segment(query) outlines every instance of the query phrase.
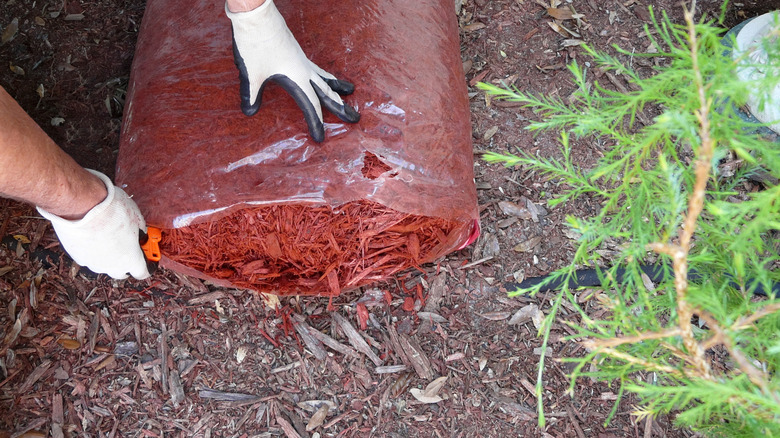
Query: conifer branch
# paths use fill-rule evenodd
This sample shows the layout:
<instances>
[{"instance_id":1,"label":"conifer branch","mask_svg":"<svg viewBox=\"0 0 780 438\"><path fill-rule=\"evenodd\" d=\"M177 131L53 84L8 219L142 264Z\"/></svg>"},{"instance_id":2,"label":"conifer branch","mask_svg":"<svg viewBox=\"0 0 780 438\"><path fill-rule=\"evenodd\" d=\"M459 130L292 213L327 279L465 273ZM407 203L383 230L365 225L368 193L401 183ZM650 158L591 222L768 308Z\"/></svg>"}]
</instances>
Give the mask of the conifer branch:
<instances>
[{"instance_id":1,"label":"conifer branch","mask_svg":"<svg viewBox=\"0 0 780 438\"><path fill-rule=\"evenodd\" d=\"M549 202L550 206L589 194L601 199L601 212L592 218L566 218L581 237L569 271L577 264L599 264L601 255L597 249L614 242L624 247L618 258L621 263L635 264L650 250L671 262L655 288L647 286L638 269L627 269L622 279L614 277L611 269L603 270L605 291L597 300L607 313L586 313L580 296L561 291L582 318L573 337L592 352L582 357L571 377L578 378L587 363L595 360L600 366L586 374L597 378L616 379L642 398L644 416L676 410L678 422L725 436L774 436L780 434L780 392L774 375L779 368L776 326L780 323L780 302L769 301L757 308L754 297L738 292L742 283L778 283L777 254L767 247L777 229L776 182L765 182L764 187L733 200L733 192L744 192L740 185L750 172L765 170L776 176L780 170L776 144L750 133L754 126L733 113L745 97L745 90L776 85L776 77L748 84L733 73L738 61L724 55L723 24L709 21L694 22L697 1L691 0L684 12L685 21L678 27L665 13L659 21L653 15L655 55L667 60L648 79L634 75L615 57L587 49L601 68L624 72L636 83L635 92L614 91L586 82L584 73L574 63L570 68L580 89L569 103L482 84L487 93L519 101L534 109L544 120L530 124L531 129L565 129L579 136L609 137L613 142L595 168L589 171L572 170L568 137L562 134L562 159L496 154L494 158L513 166L522 164L572 187L561 196ZM715 157L729 157L729 152L745 160L735 176L718 173L714 166ZM633 117L648 104L659 105L662 111L651 126L633 127ZM658 372L658 382L637 384L637 372ZM721 346L727 355L705 355L708 350ZM689 271L696 269L700 280L690 285ZM692 148L696 156L689 163L684 145ZM726 356L735 366L718 367ZM707 325L700 330L694 324L696 316ZM779 48L772 61L780 66Z\"/></svg>"},{"instance_id":2,"label":"conifer branch","mask_svg":"<svg viewBox=\"0 0 780 438\"><path fill-rule=\"evenodd\" d=\"M680 328L675 328L659 332L650 332L642 333L638 335L618 338L603 339L582 341L583 346L592 350L610 347L614 347L626 344L631 344L641 342L648 340L666 338L680 335Z\"/></svg>"},{"instance_id":3,"label":"conifer branch","mask_svg":"<svg viewBox=\"0 0 780 438\"><path fill-rule=\"evenodd\" d=\"M736 322L732 325L731 329L736 331L743 330L747 328L753 327L753 323L760 319L764 317L772 314L776 312L780 311L780 303L775 303L763 307L758 311L749 316L741 318Z\"/></svg>"},{"instance_id":4,"label":"conifer branch","mask_svg":"<svg viewBox=\"0 0 780 438\"><path fill-rule=\"evenodd\" d=\"M692 10L696 7L693 0L690 10L686 8L684 14L687 27L694 81L698 94L699 107L695 112L699 125L700 143L695 164L695 177L693 189L688 201L688 210L679 234L679 241L677 245L666 243L654 243L649 246L656 252L668 255L672 258L675 288L677 297L677 317L683 343L690 357L690 361L696 368L703 378L711 380L712 376L710 366L704 355L705 351L694 336L691 320L694 314L694 309L687 301L688 285L688 256L698 219L703 209L706 188L710 177L710 170L715 144L710 135L709 112L711 103L706 96L706 91L698 60L698 42Z\"/></svg>"},{"instance_id":5,"label":"conifer branch","mask_svg":"<svg viewBox=\"0 0 780 438\"><path fill-rule=\"evenodd\" d=\"M666 373L677 378L682 378L686 377L691 378L699 378L703 377L696 370L684 369L679 369L671 366L658 364L623 352L610 347L600 348L600 352L634 365L638 365L646 371L654 371Z\"/></svg>"},{"instance_id":6,"label":"conifer branch","mask_svg":"<svg viewBox=\"0 0 780 438\"><path fill-rule=\"evenodd\" d=\"M771 396L780 404L780 398L770 390L766 373L754 366L750 361L734 344L729 336L722 330L717 321L705 312L701 312L699 316L707 323L710 330L714 332L713 338L717 339L724 345L739 368L748 378L766 394Z\"/></svg>"}]
</instances>

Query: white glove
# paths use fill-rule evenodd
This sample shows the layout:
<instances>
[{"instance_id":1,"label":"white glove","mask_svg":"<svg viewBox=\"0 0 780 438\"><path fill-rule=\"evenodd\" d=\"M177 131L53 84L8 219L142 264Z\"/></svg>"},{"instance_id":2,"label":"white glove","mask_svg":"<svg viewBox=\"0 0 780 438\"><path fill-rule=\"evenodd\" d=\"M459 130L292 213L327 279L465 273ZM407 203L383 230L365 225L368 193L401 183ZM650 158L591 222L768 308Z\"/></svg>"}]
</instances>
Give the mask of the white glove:
<instances>
[{"instance_id":1,"label":"white glove","mask_svg":"<svg viewBox=\"0 0 780 438\"><path fill-rule=\"evenodd\" d=\"M115 187L107 176L99 172L87 169L102 180L106 186L108 194L102 202L91 209L82 219L73 221L67 220L38 208L38 212L45 218L50 220L62 246L75 262L82 266L86 266L95 273L105 273L116 279L125 279L129 274L138 279L144 279L150 276L144 255L139 243L139 231L146 231L145 222L137 206L122 189Z\"/></svg>"},{"instance_id":2,"label":"white glove","mask_svg":"<svg viewBox=\"0 0 780 438\"><path fill-rule=\"evenodd\" d=\"M260 107L263 89L268 80L275 81L291 95L303 112L313 141L320 142L324 141L324 131L321 104L345 122L354 123L361 117L352 107L344 104L339 94L348 95L354 91L354 85L348 82L339 80L310 61L303 52L272 0L266 0L264 4L252 11L235 13L225 7L226 13L232 22L234 59L239 71L241 110L248 116L255 114Z\"/></svg>"},{"instance_id":3,"label":"white glove","mask_svg":"<svg viewBox=\"0 0 780 438\"><path fill-rule=\"evenodd\" d=\"M745 81L753 81L760 80L770 75L779 75L780 71L773 70L768 66L769 60L766 51L762 45L765 38L770 37L769 43L778 44L778 36L768 36L780 27L780 14L774 11L755 18L746 24L738 33L736 39L736 47L732 54L735 59L744 57L737 69L738 77ZM760 121L764 123L770 123L769 127L780 134L780 84L767 94L761 96L762 91L755 89L748 96L747 105L753 115ZM763 108L759 105L763 100Z\"/></svg>"}]
</instances>

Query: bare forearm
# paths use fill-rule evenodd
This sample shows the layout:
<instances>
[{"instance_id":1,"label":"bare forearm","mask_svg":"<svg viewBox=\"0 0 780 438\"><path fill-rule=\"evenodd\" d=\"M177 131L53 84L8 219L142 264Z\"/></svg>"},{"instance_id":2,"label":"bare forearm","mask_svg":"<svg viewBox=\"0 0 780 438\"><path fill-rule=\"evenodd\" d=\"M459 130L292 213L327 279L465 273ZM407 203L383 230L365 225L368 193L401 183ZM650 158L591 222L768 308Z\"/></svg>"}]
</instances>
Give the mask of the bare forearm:
<instances>
[{"instance_id":1,"label":"bare forearm","mask_svg":"<svg viewBox=\"0 0 780 438\"><path fill-rule=\"evenodd\" d=\"M232 12L245 12L250 11L258 7L263 4L266 0L227 0L228 9Z\"/></svg>"},{"instance_id":2,"label":"bare forearm","mask_svg":"<svg viewBox=\"0 0 780 438\"><path fill-rule=\"evenodd\" d=\"M104 183L80 166L51 140L2 87L0 87L0 195L33 204L66 219L77 219L82 217L93 207L106 197L106 189Z\"/></svg>"}]
</instances>

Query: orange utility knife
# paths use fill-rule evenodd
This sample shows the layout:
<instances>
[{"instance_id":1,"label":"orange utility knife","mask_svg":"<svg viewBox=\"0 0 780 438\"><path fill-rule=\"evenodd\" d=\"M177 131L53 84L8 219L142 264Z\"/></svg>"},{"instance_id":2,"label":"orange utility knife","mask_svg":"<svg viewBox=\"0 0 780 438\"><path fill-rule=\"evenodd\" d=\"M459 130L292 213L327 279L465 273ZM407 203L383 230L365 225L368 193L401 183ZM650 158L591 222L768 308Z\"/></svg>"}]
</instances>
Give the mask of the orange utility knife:
<instances>
[{"instance_id":1,"label":"orange utility knife","mask_svg":"<svg viewBox=\"0 0 780 438\"><path fill-rule=\"evenodd\" d=\"M159 262L161 259L161 254L159 246L159 242L161 241L161 230L154 227L148 227L146 233L141 232L140 239L140 245L147 260L151 262Z\"/></svg>"}]
</instances>

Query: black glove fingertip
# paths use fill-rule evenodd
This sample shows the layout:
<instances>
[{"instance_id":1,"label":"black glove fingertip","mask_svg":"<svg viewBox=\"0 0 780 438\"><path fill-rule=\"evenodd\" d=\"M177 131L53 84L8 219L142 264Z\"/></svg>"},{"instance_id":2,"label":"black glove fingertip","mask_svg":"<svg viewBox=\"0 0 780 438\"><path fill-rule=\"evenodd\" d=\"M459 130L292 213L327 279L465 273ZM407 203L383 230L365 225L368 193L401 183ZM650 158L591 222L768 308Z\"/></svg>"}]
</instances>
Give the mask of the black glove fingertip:
<instances>
[{"instance_id":1,"label":"black glove fingertip","mask_svg":"<svg viewBox=\"0 0 780 438\"><path fill-rule=\"evenodd\" d=\"M311 137L314 141L318 143L322 143L325 138L324 127L323 123L317 121L313 127L310 123L309 128L309 132Z\"/></svg>"},{"instance_id":2,"label":"black glove fingertip","mask_svg":"<svg viewBox=\"0 0 780 438\"><path fill-rule=\"evenodd\" d=\"M316 111L313 104L298 84L286 76L282 75L273 75L267 79L272 80L279 84L291 96L302 111L306 122L308 126L310 135L315 142L320 143L324 141L325 136L323 124ZM315 91L318 89L315 86Z\"/></svg>"},{"instance_id":3,"label":"black glove fingertip","mask_svg":"<svg viewBox=\"0 0 780 438\"><path fill-rule=\"evenodd\" d=\"M343 121L349 123L354 123L360 120L360 114L350 106L344 103L339 103L328 97L312 80L310 83L318 97L323 107L340 118Z\"/></svg>"},{"instance_id":4,"label":"black glove fingertip","mask_svg":"<svg viewBox=\"0 0 780 438\"><path fill-rule=\"evenodd\" d=\"M251 102L253 96L250 95L250 85L247 68L243 58L237 48L235 38L233 38L233 50L234 62L239 72L239 90L241 102L240 106L243 113L247 116L251 116L258 112L261 103L262 87L259 90L253 105Z\"/></svg>"},{"instance_id":5,"label":"black glove fingertip","mask_svg":"<svg viewBox=\"0 0 780 438\"><path fill-rule=\"evenodd\" d=\"M360 119L360 114L351 106L345 103L343 104L344 110L344 116L338 116L344 121L350 123L357 123Z\"/></svg>"},{"instance_id":6,"label":"black glove fingertip","mask_svg":"<svg viewBox=\"0 0 780 438\"><path fill-rule=\"evenodd\" d=\"M355 89L354 84L343 80L325 78L321 76L322 78L331 89L341 95L349 95L353 93Z\"/></svg>"},{"instance_id":7,"label":"black glove fingertip","mask_svg":"<svg viewBox=\"0 0 780 438\"><path fill-rule=\"evenodd\" d=\"M248 80L247 78L247 91L245 95L242 86L241 101L241 109L243 113L247 116L252 116L257 113L261 105L263 91L268 81L262 83L259 89L256 96L255 103L251 105L251 97L248 90L249 89ZM243 78L239 81L243 84Z\"/></svg>"}]
</instances>

